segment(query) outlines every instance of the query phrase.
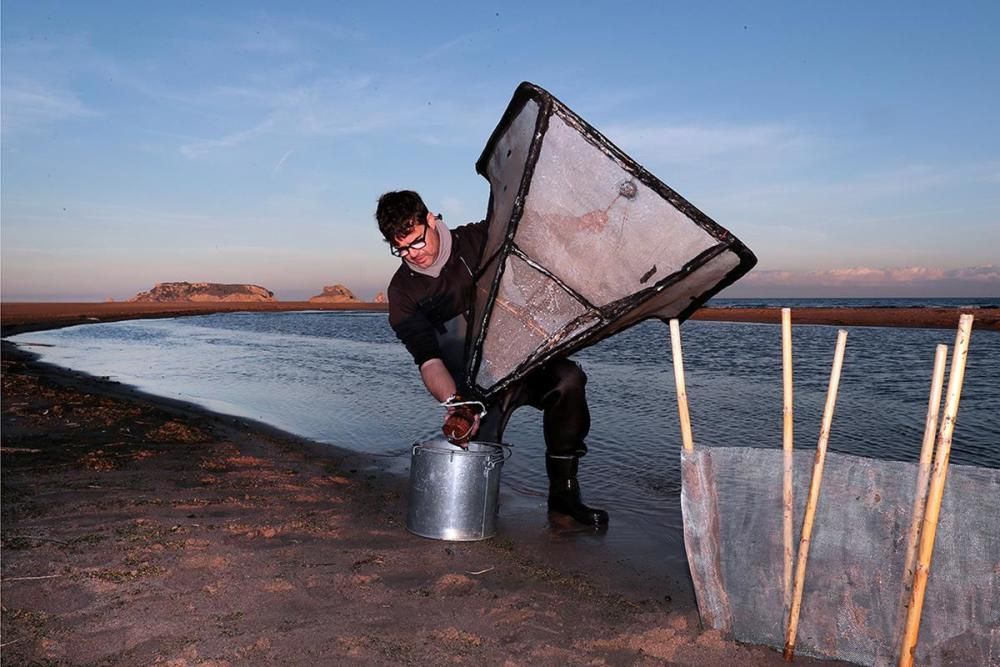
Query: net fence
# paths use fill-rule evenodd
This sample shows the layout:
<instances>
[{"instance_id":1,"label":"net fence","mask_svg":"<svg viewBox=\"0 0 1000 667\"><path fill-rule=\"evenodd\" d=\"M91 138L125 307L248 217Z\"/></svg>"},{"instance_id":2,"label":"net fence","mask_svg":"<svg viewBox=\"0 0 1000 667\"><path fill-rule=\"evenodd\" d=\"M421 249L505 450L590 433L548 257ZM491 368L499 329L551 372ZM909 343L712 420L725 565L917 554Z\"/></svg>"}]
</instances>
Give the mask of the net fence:
<instances>
[{"instance_id":1,"label":"net fence","mask_svg":"<svg viewBox=\"0 0 1000 667\"><path fill-rule=\"evenodd\" d=\"M812 535L795 652L868 665L896 665L909 591L904 572L918 471L916 463L879 460L830 452L827 456ZM783 482L783 451L774 449L703 447L682 454L682 507L688 560L703 622L744 642L783 647L788 604L784 581ZM952 464L948 470L916 653L917 665L1000 665L1000 470ZM813 465L813 451L794 453L794 552L797 548Z\"/></svg>"}]
</instances>

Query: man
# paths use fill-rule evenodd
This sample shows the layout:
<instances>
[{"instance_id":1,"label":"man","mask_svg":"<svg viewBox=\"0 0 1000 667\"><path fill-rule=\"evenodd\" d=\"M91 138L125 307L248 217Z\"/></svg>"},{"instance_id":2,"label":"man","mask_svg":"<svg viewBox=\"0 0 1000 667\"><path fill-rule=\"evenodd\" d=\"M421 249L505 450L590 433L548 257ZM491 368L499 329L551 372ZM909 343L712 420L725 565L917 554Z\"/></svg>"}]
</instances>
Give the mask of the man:
<instances>
[{"instance_id":1,"label":"man","mask_svg":"<svg viewBox=\"0 0 1000 667\"><path fill-rule=\"evenodd\" d=\"M418 194L410 190L384 193L379 199L375 216L381 232L392 253L402 260L388 287L389 323L415 360L427 391L440 403L446 406L460 401L459 396L469 393L463 383L465 340L475 288L475 275L487 234L486 220L449 230L440 217L431 214ZM596 526L607 525L609 515L603 510L589 507L582 502L577 475L579 460L588 450L584 441L591 423L585 395L586 376L576 363L561 358L543 365L500 395L492 404L480 425L477 414L471 425L469 438L478 432L480 439L499 443L513 410L527 404L542 410L549 484L548 511L566 515L581 523ZM445 426L455 411L449 408Z\"/></svg>"}]
</instances>

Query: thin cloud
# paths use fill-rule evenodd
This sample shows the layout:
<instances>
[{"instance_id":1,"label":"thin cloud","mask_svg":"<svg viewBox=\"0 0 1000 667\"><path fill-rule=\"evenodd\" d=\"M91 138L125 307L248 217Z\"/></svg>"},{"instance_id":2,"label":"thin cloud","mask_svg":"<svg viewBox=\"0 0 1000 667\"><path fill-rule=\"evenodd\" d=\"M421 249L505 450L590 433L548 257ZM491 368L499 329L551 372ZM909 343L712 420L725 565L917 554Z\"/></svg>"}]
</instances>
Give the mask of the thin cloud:
<instances>
[{"instance_id":1,"label":"thin cloud","mask_svg":"<svg viewBox=\"0 0 1000 667\"><path fill-rule=\"evenodd\" d=\"M275 165L272 170L272 175L281 169L287 159L291 156L294 151L289 148L282 156Z\"/></svg>"},{"instance_id":2,"label":"thin cloud","mask_svg":"<svg viewBox=\"0 0 1000 667\"><path fill-rule=\"evenodd\" d=\"M1000 266L984 266L959 269L954 272L955 279L966 280L976 282L995 283L1000 285Z\"/></svg>"},{"instance_id":3,"label":"thin cloud","mask_svg":"<svg viewBox=\"0 0 1000 667\"><path fill-rule=\"evenodd\" d=\"M720 202L738 202L742 205L753 204L775 205L780 202L786 202L793 197L797 200L806 200L813 208L817 202L854 202L887 197L894 197L963 184L989 183L997 174L997 164L990 162L969 162L958 164L933 164L915 163L903 164L889 169L860 171L846 178L824 182L796 181L775 182L764 185L721 193L713 199ZM968 210L964 207L948 208L946 212Z\"/></svg>"},{"instance_id":4,"label":"thin cloud","mask_svg":"<svg viewBox=\"0 0 1000 667\"><path fill-rule=\"evenodd\" d=\"M308 53L319 45L339 44L345 42L359 42L365 38L365 32L332 22L267 14L262 14L253 19L236 21L227 23L216 21L200 23L202 30L218 36L218 41L239 50L262 53L269 56L292 55Z\"/></svg>"},{"instance_id":5,"label":"thin cloud","mask_svg":"<svg viewBox=\"0 0 1000 667\"><path fill-rule=\"evenodd\" d=\"M436 45L417 58L422 61L432 61L440 58L445 55L454 56L454 51L460 51L464 50L469 46L476 46L478 40L482 38L491 36L494 34L492 29L485 29L470 32L457 36L449 40L444 41Z\"/></svg>"},{"instance_id":6,"label":"thin cloud","mask_svg":"<svg viewBox=\"0 0 1000 667\"><path fill-rule=\"evenodd\" d=\"M748 155L783 152L793 149L802 149L808 142L802 134L792 129L778 125L707 125L675 124L618 124L602 128L602 132L612 141L627 151L640 149L646 153L657 153L664 162L695 162L727 156Z\"/></svg>"},{"instance_id":7,"label":"thin cloud","mask_svg":"<svg viewBox=\"0 0 1000 667\"><path fill-rule=\"evenodd\" d=\"M791 271L771 270L753 271L741 280L742 284L763 287L789 286L808 287L818 286L827 287L887 287L948 282L969 282L984 285L995 285L1000 293L1000 265L985 265L952 269L921 266L911 266L884 268L876 268L863 266L839 268L816 271Z\"/></svg>"},{"instance_id":8,"label":"thin cloud","mask_svg":"<svg viewBox=\"0 0 1000 667\"><path fill-rule=\"evenodd\" d=\"M211 29L213 40L184 36L169 45L180 57L211 62L214 54L241 51L261 63L235 78L215 79L214 69L179 80L169 78L170 68L115 57L82 35L43 49L28 41L5 44L5 56L4 99L4 130L96 114L84 104L71 83L94 79L105 82L142 105L143 98L173 108L179 124L186 128L200 127L204 118L232 123L216 136L183 137L168 148L192 159L246 145L271 134L287 137L327 137L360 136L390 133L428 144L481 141L495 123L497 110L472 101L476 85L456 87L436 74L399 70L381 74L345 68L338 71L316 66L317 53L339 48L344 42L363 42L365 34L334 24L277 17L262 16L228 24L197 24L197 34ZM5 74L14 68L30 74L38 84L20 87ZM144 130L165 136L162 126ZM450 48L458 48L467 35L458 38Z\"/></svg>"},{"instance_id":9,"label":"thin cloud","mask_svg":"<svg viewBox=\"0 0 1000 667\"><path fill-rule=\"evenodd\" d=\"M252 127L225 135L216 139L208 139L183 145L179 149L182 154L188 157L198 157L218 149L235 147L245 143L265 133L275 126L275 121L274 117L268 117Z\"/></svg>"},{"instance_id":10,"label":"thin cloud","mask_svg":"<svg viewBox=\"0 0 1000 667\"><path fill-rule=\"evenodd\" d=\"M441 206L453 219L448 222L449 225L457 225L464 224L465 221L460 219L464 215L467 208L461 198L451 195L441 198Z\"/></svg>"},{"instance_id":11,"label":"thin cloud","mask_svg":"<svg viewBox=\"0 0 1000 667\"><path fill-rule=\"evenodd\" d=\"M71 119L98 116L98 112L90 108L78 97L70 91L44 85L40 82L22 78L18 78L4 82L3 99L2 128L4 133L36 127L47 124Z\"/></svg>"},{"instance_id":12,"label":"thin cloud","mask_svg":"<svg viewBox=\"0 0 1000 667\"><path fill-rule=\"evenodd\" d=\"M218 110L236 107L232 114L258 112L264 119L252 127L228 133L216 138L206 138L183 144L179 150L184 156L195 157L239 146L269 134L286 136L319 137L363 136L384 133L410 137L413 142L434 145L461 140L462 129L469 129L469 137L482 135L491 124L482 122L486 115L485 109L475 109L468 103L454 99L436 96L419 82L378 79L362 74L341 77L319 79L307 84L283 87L228 85L207 93L202 100L214 100L211 107ZM415 100L415 104L401 105L400 99Z\"/></svg>"}]
</instances>

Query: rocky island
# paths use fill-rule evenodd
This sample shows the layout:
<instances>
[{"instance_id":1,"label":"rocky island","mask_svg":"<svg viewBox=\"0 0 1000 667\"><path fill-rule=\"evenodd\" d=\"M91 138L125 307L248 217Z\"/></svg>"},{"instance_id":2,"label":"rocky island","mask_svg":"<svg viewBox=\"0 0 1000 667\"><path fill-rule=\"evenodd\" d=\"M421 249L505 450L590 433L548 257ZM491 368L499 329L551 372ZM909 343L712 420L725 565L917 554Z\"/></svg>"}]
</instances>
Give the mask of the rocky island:
<instances>
[{"instance_id":1,"label":"rocky island","mask_svg":"<svg viewBox=\"0 0 1000 667\"><path fill-rule=\"evenodd\" d=\"M273 292L257 285L247 284L227 284L200 282L166 282L156 284L152 289L146 292L141 292L129 301L134 302L271 302L275 301Z\"/></svg>"},{"instance_id":2,"label":"rocky island","mask_svg":"<svg viewBox=\"0 0 1000 667\"><path fill-rule=\"evenodd\" d=\"M351 290L340 284L329 286L324 286L322 293L309 298L309 303L350 303L359 302L359 299L355 296Z\"/></svg>"}]
</instances>

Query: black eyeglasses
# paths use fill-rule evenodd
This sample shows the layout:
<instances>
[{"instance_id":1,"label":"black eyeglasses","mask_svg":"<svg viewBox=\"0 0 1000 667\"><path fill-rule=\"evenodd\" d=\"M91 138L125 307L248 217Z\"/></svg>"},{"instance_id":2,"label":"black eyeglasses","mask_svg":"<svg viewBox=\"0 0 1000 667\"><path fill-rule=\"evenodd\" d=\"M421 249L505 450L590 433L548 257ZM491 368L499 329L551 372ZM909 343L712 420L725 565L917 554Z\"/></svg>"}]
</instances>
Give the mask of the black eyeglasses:
<instances>
[{"instance_id":1,"label":"black eyeglasses","mask_svg":"<svg viewBox=\"0 0 1000 667\"><path fill-rule=\"evenodd\" d=\"M428 228L427 222L426 221L422 223L424 226L424 230L421 235L409 244L402 246L390 246L390 251L392 255L399 257L406 257L411 250L418 250L424 248L426 245L426 236Z\"/></svg>"}]
</instances>

